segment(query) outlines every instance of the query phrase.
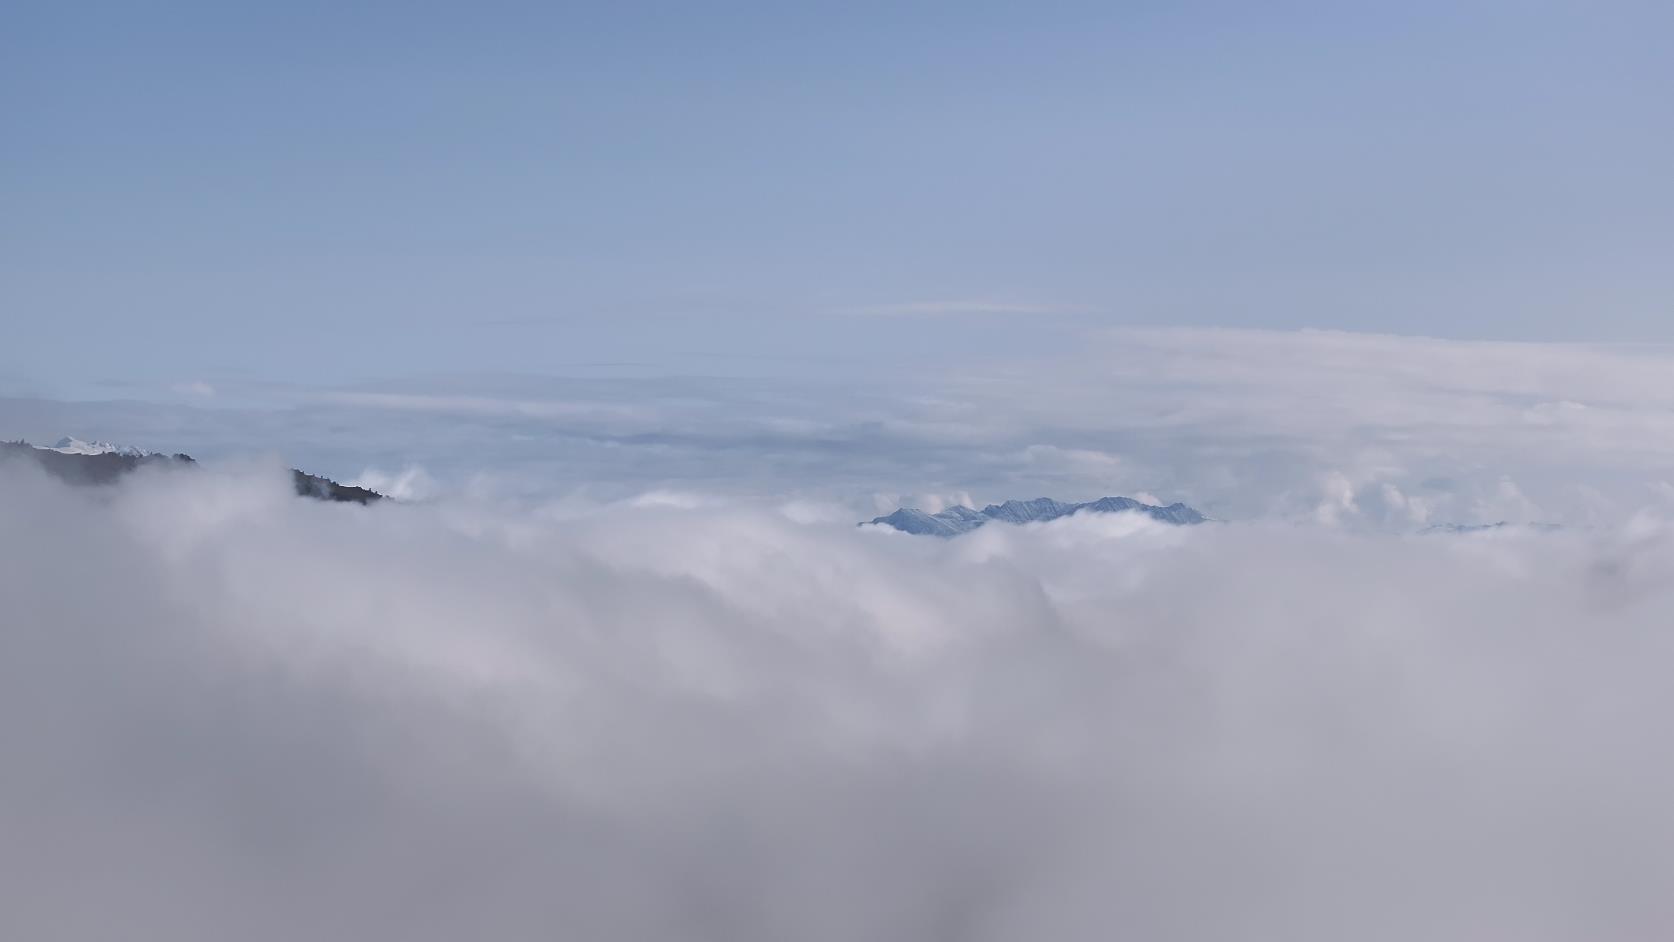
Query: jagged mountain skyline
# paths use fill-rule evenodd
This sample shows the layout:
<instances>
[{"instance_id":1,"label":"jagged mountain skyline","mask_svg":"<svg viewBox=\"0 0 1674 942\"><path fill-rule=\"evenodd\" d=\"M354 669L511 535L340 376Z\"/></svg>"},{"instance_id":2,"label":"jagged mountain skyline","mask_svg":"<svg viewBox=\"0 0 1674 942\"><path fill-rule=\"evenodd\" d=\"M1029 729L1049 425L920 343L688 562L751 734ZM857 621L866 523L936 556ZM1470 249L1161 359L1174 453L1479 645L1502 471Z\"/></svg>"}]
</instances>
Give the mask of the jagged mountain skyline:
<instances>
[{"instance_id":1,"label":"jagged mountain skyline","mask_svg":"<svg viewBox=\"0 0 1674 942\"><path fill-rule=\"evenodd\" d=\"M197 461L184 453L166 454L144 450L131 446L118 446L105 442L86 442L66 435L53 447L35 446L24 440L0 442L0 460L21 460L31 462L57 479L76 485L108 485L143 467L196 468ZM368 504L384 500L384 495L363 487L345 484L291 467L289 471L296 495L332 502Z\"/></svg>"},{"instance_id":2,"label":"jagged mountain skyline","mask_svg":"<svg viewBox=\"0 0 1674 942\"><path fill-rule=\"evenodd\" d=\"M1097 500L1073 503L1042 497L1028 500L1015 499L985 506L979 511L960 504L932 514L916 508L902 508L866 522L867 525L884 525L907 533L949 538L966 533L992 522L1019 524L1050 521L1080 513L1139 513L1161 522L1179 525L1194 525L1211 519L1180 501L1162 507L1126 497L1105 497Z\"/></svg>"}]
</instances>

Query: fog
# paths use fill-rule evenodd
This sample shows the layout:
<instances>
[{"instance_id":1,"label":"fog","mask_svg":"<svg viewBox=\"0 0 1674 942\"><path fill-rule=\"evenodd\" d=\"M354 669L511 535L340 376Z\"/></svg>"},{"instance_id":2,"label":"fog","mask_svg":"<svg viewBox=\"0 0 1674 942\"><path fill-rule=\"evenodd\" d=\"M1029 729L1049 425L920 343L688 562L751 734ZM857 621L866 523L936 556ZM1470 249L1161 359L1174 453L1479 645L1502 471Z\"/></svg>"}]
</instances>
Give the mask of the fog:
<instances>
[{"instance_id":1,"label":"fog","mask_svg":"<svg viewBox=\"0 0 1674 942\"><path fill-rule=\"evenodd\" d=\"M1581 939L1653 937L1674 923L1674 762L1662 746L1674 704L1674 538L1654 519L1607 530L1395 537L1275 523L1172 528L1120 515L984 530L947 542L852 526L814 507L658 499L521 512L459 500L360 509L293 499L278 466L137 475L111 490L72 489L17 465L0 470L0 742L0 919L11 938L797 940L903 939Z\"/></svg>"}]
</instances>

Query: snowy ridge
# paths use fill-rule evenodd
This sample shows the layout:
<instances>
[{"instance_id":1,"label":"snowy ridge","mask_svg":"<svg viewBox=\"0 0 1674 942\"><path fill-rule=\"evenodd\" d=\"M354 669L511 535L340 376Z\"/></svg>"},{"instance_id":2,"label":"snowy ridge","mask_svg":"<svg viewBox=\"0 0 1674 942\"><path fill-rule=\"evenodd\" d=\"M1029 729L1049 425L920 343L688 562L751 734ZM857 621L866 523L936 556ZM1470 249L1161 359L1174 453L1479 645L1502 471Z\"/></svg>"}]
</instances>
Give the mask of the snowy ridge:
<instances>
[{"instance_id":1,"label":"snowy ridge","mask_svg":"<svg viewBox=\"0 0 1674 942\"><path fill-rule=\"evenodd\" d=\"M1208 518L1193 508L1179 502L1166 506L1156 506L1125 497L1106 497L1095 501L1068 503L1046 498L1030 500L1009 500L999 504L991 504L978 511L960 505L934 514L911 508L902 508L888 515L875 518L867 523L884 525L909 533L950 538L995 521L1016 524L1053 520L1080 512L1099 513L1138 512L1165 523L1187 525L1205 522Z\"/></svg>"},{"instance_id":2,"label":"snowy ridge","mask_svg":"<svg viewBox=\"0 0 1674 942\"><path fill-rule=\"evenodd\" d=\"M119 446L103 441L86 441L70 436L64 436L52 447L33 446L41 450L55 451L63 454L84 455L116 454L128 457L145 457L156 453L130 446Z\"/></svg>"}]
</instances>

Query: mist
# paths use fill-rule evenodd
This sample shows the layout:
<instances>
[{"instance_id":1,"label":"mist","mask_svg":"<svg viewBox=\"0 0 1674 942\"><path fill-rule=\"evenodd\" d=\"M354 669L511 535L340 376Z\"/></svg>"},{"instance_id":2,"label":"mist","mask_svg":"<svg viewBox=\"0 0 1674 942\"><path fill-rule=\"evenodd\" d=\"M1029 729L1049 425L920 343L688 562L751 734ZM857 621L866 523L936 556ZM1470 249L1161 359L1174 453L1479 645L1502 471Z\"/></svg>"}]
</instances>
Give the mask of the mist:
<instances>
[{"instance_id":1,"label":"mist","mask_svg":"<svg viewBox=\"0 0 1674 942\"><path fill-rule=\"evenodd\" d=\"M984 529L949 542L909 537L787 504L653 500L515 510L464 498L360 509L295 500L278 466L136 475L110 490L73 489L17 466L0 468L0 742L0 918L9 937L72 939L887 939L1581 939L1653 937L1674 921L1674 762L1660 746L1674 702L1674 533L1649 516L1609 529L1412 536L1273 522L1174 528L1123 515Z\"/></svg>"}]
</instances>

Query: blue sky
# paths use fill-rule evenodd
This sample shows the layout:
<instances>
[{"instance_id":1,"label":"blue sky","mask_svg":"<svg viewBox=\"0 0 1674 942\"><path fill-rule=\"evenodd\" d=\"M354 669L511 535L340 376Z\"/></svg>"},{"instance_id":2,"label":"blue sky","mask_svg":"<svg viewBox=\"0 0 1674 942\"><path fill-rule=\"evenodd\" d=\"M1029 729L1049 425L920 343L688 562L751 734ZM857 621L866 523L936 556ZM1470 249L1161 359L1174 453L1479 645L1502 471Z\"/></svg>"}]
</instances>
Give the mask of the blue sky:
<instances>
[{"instance_id":1,"label":"blue sky","mask_svg":"<svg viewBox=\"0 0 1674 942\"><path fill-rule=\"evenodd\" d=\"M92 383L343 382L438 372L772 374L854 376L857 363L919 364L1048 352L1100 327L1191 325L1339 329L1486 339L1674 341L1668 250L1674 242L1671 10L1657 3L1401 4L594 4L285 4L10 4L0 47L0 308L2 393L70 396Z\"/></svg>"}]
</instances>

